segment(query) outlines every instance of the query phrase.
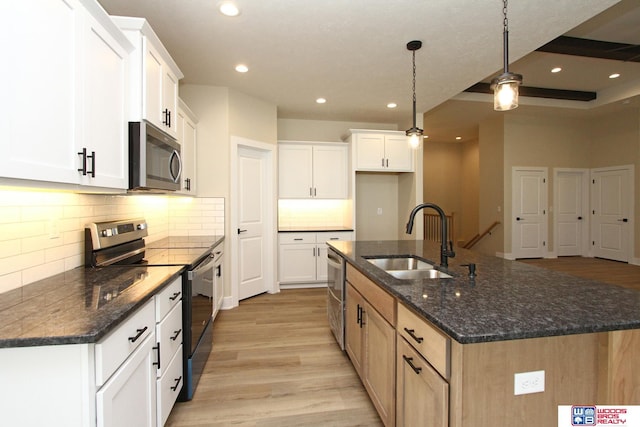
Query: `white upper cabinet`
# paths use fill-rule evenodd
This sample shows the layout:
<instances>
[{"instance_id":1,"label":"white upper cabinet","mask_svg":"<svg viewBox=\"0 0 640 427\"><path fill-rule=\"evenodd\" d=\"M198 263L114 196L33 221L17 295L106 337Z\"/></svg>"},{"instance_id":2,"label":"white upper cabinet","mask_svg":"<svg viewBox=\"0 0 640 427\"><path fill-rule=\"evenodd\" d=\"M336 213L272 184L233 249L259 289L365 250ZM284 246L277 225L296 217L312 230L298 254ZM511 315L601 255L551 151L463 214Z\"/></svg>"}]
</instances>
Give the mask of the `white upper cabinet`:
<instances>
[{"instance_id":1,"label":"white upper cabinet","mask_svg":"<svg viewBox=\"0 0 640 427\"><path fill-rule=\"evenodd\" d=\"M178 141L181 146L182 172L181 177L182 183L181 188L178 193L195 196L197 194L196 187L196 161L197 139L197 118L183 101L179 99L178 113L176 118L176 122L178 134Z\"/></svg>"},{"instance_id":2,"label":"white upper cabinet","mask_svg":"<svg viewBox=\"0 0 640 427\"><path fill-rule=\"evenodd\" d=\"M3 154L0 158L0 173L2 177L123 189L127 189L127 126L128 56L133 47L113 23L97 2L69 0L34 0L26 2L3 2L0 6L0 42L6 63L14 66L2 68L4 86L0 130L3 136L0 143Z\"/></svg>"},{"instance_id":3,"label":"white upper cabinet","mask_svg":"<svg viewBox=\"0 0 640 427\"><path fill-rule=\"evenodd\" d=\"M137 121L145 119L178 140L178 83L183 75L157 36L144 18L126 17L112 17L113 21L122 29L135 48L135 52L132 56L131 76L132 84L131 112L130 121Z\"/></svg>"},{"instance_id":4,"label":"white upper cabinet","mask_svg":"<svg viewBox=\"0 0 640 427\"><path fill-rule=\"evenodd\" d=\"M279 142L279 198L286 199L344 199L348 197L348 145L343 143L316 143L294 142Z\"/></svg>"},{"instance_id":5,"label":"white upper cabinet","mask_svg":"<svg viewBox=\"0 0 640 427\"><path fill-rule=\"evenodd\" d=\"M403 131L354 130L351 130L350 140L354 146L355 158L355 171L362 171L405 172L413 172L414 168L413 164L414 154L414 150L409 146L408 139Z\"/></svg>"}]
</instances>

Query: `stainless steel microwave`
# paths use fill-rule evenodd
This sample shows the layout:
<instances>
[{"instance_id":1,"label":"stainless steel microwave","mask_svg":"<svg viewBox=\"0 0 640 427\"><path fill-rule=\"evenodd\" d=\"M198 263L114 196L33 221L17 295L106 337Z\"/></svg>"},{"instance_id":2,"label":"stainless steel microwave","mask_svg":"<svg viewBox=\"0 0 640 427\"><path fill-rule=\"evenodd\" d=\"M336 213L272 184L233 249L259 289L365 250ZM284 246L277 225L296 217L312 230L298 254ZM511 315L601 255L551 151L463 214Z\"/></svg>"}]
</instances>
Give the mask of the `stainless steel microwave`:
<instances>
[{"instance_id":1,"label":"stainless steel microwave","mask_svg":"<svg viewBox=\"0 0 640 427\"><path fill-rule=\"evenodd\" d=\"M129 122L129 191L175 191L180 189L182 165L180 155L180 145L176 140L146 121L139 122Z\"/></svg>"}]
</instances>

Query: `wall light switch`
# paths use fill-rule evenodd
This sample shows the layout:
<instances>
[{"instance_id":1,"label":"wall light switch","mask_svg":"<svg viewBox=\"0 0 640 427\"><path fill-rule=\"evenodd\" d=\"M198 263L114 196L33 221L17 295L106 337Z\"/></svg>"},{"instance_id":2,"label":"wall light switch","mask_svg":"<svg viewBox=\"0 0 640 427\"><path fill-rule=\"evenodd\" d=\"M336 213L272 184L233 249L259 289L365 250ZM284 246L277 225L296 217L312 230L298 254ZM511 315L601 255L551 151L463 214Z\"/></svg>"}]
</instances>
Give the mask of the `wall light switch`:
<instances>
[{"instance_id":1,"label":"wall light switch","mask_svg":"<svg viewBox=\"0 0 640 427\"><path fill-rule=\"evenodd\" d=\"M536 371L521 373L516 373L514 376L514 395L518 395L542 392L544 392L545 384L545 370Z\"/></svg>"},{"instance_id":2,"label":"wall light switch","mask_svg":"<svg viewBox=\"0 0 640 427\"><path fill-rule=\"evenodd\" d=\"M377 215L382 215L382 208L380 207L378 208L377 209Z\"/></svg>"}]
</instances>

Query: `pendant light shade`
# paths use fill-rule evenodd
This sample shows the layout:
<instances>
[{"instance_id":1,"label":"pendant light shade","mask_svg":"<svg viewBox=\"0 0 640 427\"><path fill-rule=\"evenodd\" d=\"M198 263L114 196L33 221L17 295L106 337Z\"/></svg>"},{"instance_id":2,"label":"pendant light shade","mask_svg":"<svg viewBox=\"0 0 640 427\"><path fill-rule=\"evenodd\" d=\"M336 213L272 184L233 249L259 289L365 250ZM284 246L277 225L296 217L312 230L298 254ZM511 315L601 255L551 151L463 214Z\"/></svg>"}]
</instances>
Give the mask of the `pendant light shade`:
<instances>
[{"instance_id":1,"label":"pendant light shade","mask_svg":"<svg viewBox=\"0 0 640 427\"><path fill-rule=\"evenodd\" d=\"M508 30L507 7L507 0L503 0L503 48L504 72L499 76L493 79L491 83L491 89L494 90L494 110L499 111L507 111L517 108L519 103L519 87L522 83L523 79L522 75L509 72L508 67L509 62L508 55Z\"/></svg>"},{"instance_id":2,"label":"pendant light shade","mask_svg":"<svg viewBox=\"0 0 640 427\"><path fill-rule=\"evenodd\" d=\"M412 51L413 77L413 84L412 88L413 98L413 126L405 132L409 139L409 144L414 148L418 148L423 135L423 130L417 127L416 120L416 99L415 82L416 76L415 55L415 51L421 48L423 42L415 40L407 43L407 49Z\"/></svg>"}]
</instances>

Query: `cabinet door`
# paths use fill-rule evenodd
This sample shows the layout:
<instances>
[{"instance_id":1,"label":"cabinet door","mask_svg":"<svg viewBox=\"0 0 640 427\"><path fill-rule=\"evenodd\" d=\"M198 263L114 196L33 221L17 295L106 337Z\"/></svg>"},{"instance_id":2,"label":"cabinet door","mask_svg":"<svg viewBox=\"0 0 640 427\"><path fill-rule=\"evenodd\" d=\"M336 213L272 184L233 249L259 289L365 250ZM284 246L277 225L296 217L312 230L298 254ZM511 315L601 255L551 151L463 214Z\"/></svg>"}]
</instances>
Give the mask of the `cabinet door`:
<instances>
[{"instance_id":1,"label":"cabinet door","mask_svg":"<svg viewBox=\"0 0 640 427\"><path fill-rule=\"evenodd\" d=\"M316 277L317 281L328 281L328 266L327 262L328 252L328 248L326 244L319 243L316 248Z\"/></svg>"},{"instance_id":2,"label":"cabinet door","mask_svg":"<svg viewBox=\"0 0 640 427\"><path fill-rule=\"evenodd\" d=\"M163 62L160 55L148 40L144 38L143 47L144 45L144 72L143 87L144 92L143 117L148 120L159 128L164 130L163 115L163 101L162 97L163 81Z\"/></svg>"},{"instance_id":3,"label":"cabinet door","mask_svg":"<svg viewBox=\"0 0 640 427\"><path fill-rule=\"evenodd\" d=\"M78 181L78 158L76 144L79 139L78 114L81 105L79 58L81 54L81 42L82 8L77 0L32 0L26 1L0 1L0 44L5 65L0 67L3 85L0 121L0 151L0 173L3 177L74 183Z\"/></svg>"},{"instance_id":4,"label":"cabinet door","mask_svg":"<svg viewBox=\"0 0 640 427\"><path fill-rule=\"evenodd\" d=\"M128 189L128 130L127 126L128 108L128 52L92 17L87 15L83 41L83 88L83 135L77 151L85 148L96 157L87 160L87 169L92 170L95 164L95 176L80 174L80 184L113 188Z\"/></svg>"},{"instance_id":5,"label":"cabinet door","mask_svg":"<svg viewBox=\"0 0 640 427\"><path fill-rule=\"evenodd\" d=\"M319 145L313 146L313 185L315 198L332 199L344 199L348 197L348 157L347 146Z\"/></svg>"},{"instance_id":6,"label":"cabinet door","mask_svg":"<svg viewBox=\"0 0 640 427\"><path fill-rule=\"evenodd\" d=\"M182 183L181 188L178 192L183 194L196 195L196 157L197 137L196 124L179 108L177 116L176 127L178 134L178 138L181 148L182 170L181 177Z\"/></svg>"},{"instance_id":7,"label":"cabinet door","mask_svg":"<svg viewBox=\"0 0 640 427\"><path fill-rule=\"evenodd\" d=\"M163 68L162 81L162 114L164 126L162 128L168 133L176 138L178 137L177 126L176 126L178 111L178 78L170 71L169 67L165 65Z\"/></svg>"},{"instance_id":8,"label":"cabinet door","mask_svg":"<svg viewBox=\"0 0 640 427\"><path fill-rule=\"evenodd\" d=\"M397 360L397 427L423 425L437 427L448 427L448 383L402 338L398 337Z\"/></svg>"},{"instance_id":9,"label":"cabinet door","mask_svg":"<svg viewBox=\"0 0 640 427\"><path fill-rule=\"evenodd\" d=\"M395 339L396 335L393 327L374 309L366 302L363 317L365 337L364 336L365 354L363 381L376 408L385 426L392 426L395 422Z\"/></svg>"},{"instance_id":10,"label":"cabinet door","mask_svg":"<svg viewBox=\"0 0 640 427\"><path fill-rule=\"evenodd\" d=\"M311 145L283 145L279 145L279 198L309 198L313 197L312 168L313 150Z\"/></svg>"},{"instance_id":11,"label":"cabinet door","mask_svg":"<svg viewBox=\"0 0 640 427\"><path fill-rule=\"evenodd\" d=\"M386 169L389 171L407 171L405 172L413 171L413 155L414 151L410 146L408 142L408 137L401 135L385 135L385 156L387 160L385 162Z\"/></svg>"},{"instance_id":12,"label":"cabinet door","mask_svg":"<svg viewBox=\"0 0 640 427\"><path fill-rule=\"evenodd\" d=\"M280 283L295 282L312 282L316 280L316 243L312 244L281 244L279 256L279 279Z\"/></svg>"},{"instance_id":13,"label":"cabinet door","mask_svg":"<svg viewBox=\"0 0 640 427\"><path fill-rule=\"evenodd\" d=\"M356 170L383 170L385 167L385 142L383 134L363 134L356 136Z\"/></svg>"},{"instance_id":14,"label":"cabinet door","mask_svg":"<svg viewBox=\"0 0 640 427\"><path fill-rule=\"evenodd\" d=\"M96 394L97 427L118 427L125 426L148 427L156 427L156 369L153 365L153 356L155 352L152 348L155 342L155 334L151 334L145 340L114 374Z\"/></svg>"},{"instance_id":15,"label":"cabinet door","mask_svg":"<svg viewBox=\"0 0 640 427\"><path fill-rule=\"evenodd\" d=\"M362 321L362 312L364 308L364 301L361 295L353 288L351 284L347 282L346 286L345 305L345 349L350 358L355 369L361 378L363 374L363 333L362 329L364 325Z\"/></svg>"}]
</instances>

